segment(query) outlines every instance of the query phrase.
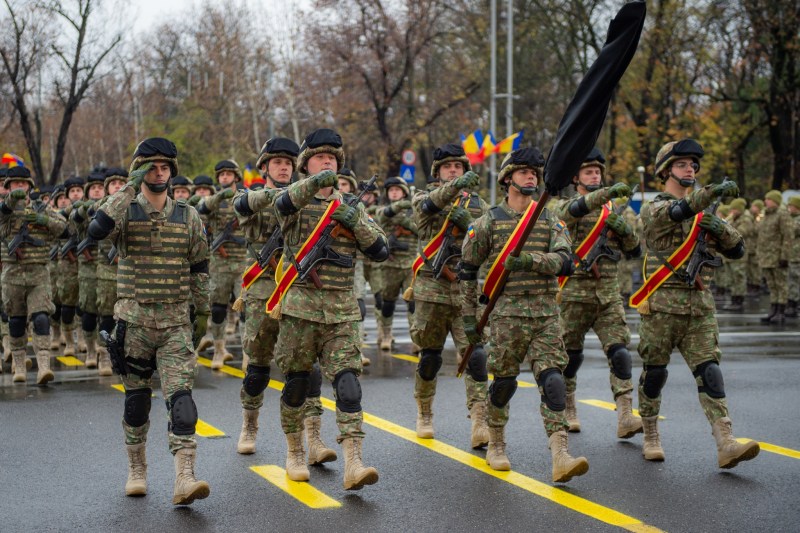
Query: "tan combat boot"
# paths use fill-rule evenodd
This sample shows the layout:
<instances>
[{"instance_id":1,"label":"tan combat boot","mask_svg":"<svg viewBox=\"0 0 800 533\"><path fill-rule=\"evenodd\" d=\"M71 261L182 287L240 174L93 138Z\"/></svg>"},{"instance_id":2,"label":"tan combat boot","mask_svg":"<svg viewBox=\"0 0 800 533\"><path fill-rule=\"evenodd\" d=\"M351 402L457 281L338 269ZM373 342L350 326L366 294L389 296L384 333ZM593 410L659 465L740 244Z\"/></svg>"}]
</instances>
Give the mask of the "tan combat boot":
<instances>
[{"instance_id":1,"label":"tan combat boot","mask_svg":"<svg viewBox=\"0 0 800 533\"><path fill-rule=\"evenodd\" d=\"M78 340L77 345L77 351L80 353L87 353L87 346L85 336L82 328L76 328Z\"/></svg>"},{"instance_id":2,"label":"tan combat boot","mask_svg":"<svg viewBox=\"0 0 800 533\"><path fill-rule=\"evenodd\" d=\"M145 452L145 443L131 445L126 445L128 457L128 476L125 487L126 496L143 496L147 494L146 474L147 466Z\"/></svg>"},{"instance_id":3,"label":"tan combat boot","mask_svg":"<svg viewBox=\"0 0 800 533\"><path fill-rule=\"evenodd\" d=\"M214 353L211 365L212 370L218 370L222 368L224 364L225 360L224 356L225 352L225 343L224 339L218 339L213 341L214 349Z\"/></svg>"},{"instance_id":4,"label":"tan combat boot","mask_svg":"<svg viewBox=\"0 0 800 533\"><path fill-rule=\"evenodd\" d=\"M100 348L98 351L99 360L98 365L98 372L99 376L112 376L113 374L110 358L108 351L104 348Z\"/></svg>"},{"instance_id":5,"label":"tan combat boot","mask_svg":"<svg viewBox=\"0 0 800 533\"><path fill-rule=\"evenodd\" d=\"M548 440L552 458L552 478L553 482L566 482L576 476L580 476L586 473L589 468L588 460L584 457L575 458L570 455L568 449L568 433L562 429L553 433Z\"/></svg>"},{"instance_id":6,"label":"tan combat boot","mask_svg":"<svg viewBox=\"0 0 800 533\"><path fill-rule=\"evenodd\" d=\"M366 367L371 365L371 360L366 356L362 353L361 356L362 366Z\"/></svg>"},{"instance_id":7,"label":"tan combat boot","mask_svg":"<svg viewBox=\"0 0 800 533\"><path fill-rule=\"evenodd\" d=\"M64 356L75 356L76 352L75 342L74 337L74 330L68 329L63 329L64 337L64 348L62 352Z\"/></svg>"},{"instance_id":8,"label":"tan combat boot","mask_svg":"<svg viewBox=\"0 0 800 533\"><path fill-rule=\"evenodd\" d=\"M661 444L657 426L658 420L658 416L642 417L643 430L644 436L642 450L643 455L646 460L653 461L664 461L665 457L664 451Z\"/></svg>"},{"instance_id":9,"label":"tan combat boot","mask_svg":"<svg viewBox=\"0 0 800 533\"><path fill-rule=\"evenodd\" d=\"M478 449L487 446L490 440L489 431L486 420L487 410L485 401L476 401L470 410L471 428L471 448Z\"/></svg>"},{"instance_id":10,"label":"tan combat boot","mask_svg":"<svg viewBox=\"0 0 800 533\"><path fill-rule=\"evenodd\" d=\"M214 343L210 336L207 335L202 338L198 347L196 351L199 353L204 351L211 347Z\"/></svg>"},{"instance_id":11,"label":"tan combat boot","mask_svg":"<svg viewBox=\"0 0 800 533\"><path fill-rule=\"evenodd\" d=\"M84 333L87 350L86 349L87 354L85 360L85 364L86 368L92 369L97 368L98 364L97 350L96 341L96 337L86 337Z\"/></svg>"},{"instance_id":12,"label":"tan combat boot","mask_svg":"<svg viewBox=\"0 0 800 533\"><path fill-rule=\"evenodd\" d=\"M640 417L634 416L632 412L632 397L630 393L625 393L616 398L616 408L618 420L617 431L617 437L625 439L631 438L634 435L643 431L642 421Z\"/></svg>"},{"instance_id":13,"label":"tan combat boot","mask_svg":"<svg viewBox=\"0 0 800 533\"><path fill-rule=\"evenodd\" d=\"M493 470L500 471L509 471L511 466L505 450L506 444L504 438L504 427L488 427L489 439L486 455L486 462Z\"/></svg>"},{"instance_id":14,"label":"tan combat boot","mask_svg":"<svg viewBox=\"0 0 800 533\"><path fill-rule=\"evenodd\" d=\"M321 439L321 417L317 416L306 416L304 421L308 450L308 465L316 465L337 460L337 453L332 449L328 448Z\"/></svg>"},{"instance_id":15,"label":"tan combat boot","mask_svg":"<svg viewBox=\"0 0 800 533\"><path fill-rule=\"evenodd\" d=\"M293 481L308 481L310 477L310 473L306 465L306 460L305 451L303 447L303 432L299 431L291 434L286 434L287 446L286 472L289 479Z\"/></svg>"},{"instance_id":16,"label":"tan combat boot","mask_svg":"<svg viewBox=\"0 0 800 533\"><path fill-rule=\"evenodd\" d=\"M379 478L378 471L373 467L364 467L362 460L362 450L363 438L345 438L341 443L345 454L345 469L343 486L345 490L359 490L365 485L371 485L376 483Z\"/></svg>"},{"instance_id":17,"label":"tan combat boot","mask_svg":"<svg viewBox=\"0 0 800 533\"><path fill-rule=\"evenodd\" d=\"M62 336L60 323L55 323L51 325L51 331L50 350L57 353L61 346L60 341L61 336Z\"/></svg>"},{"instance_id":18,"label":"tan combat boot","mask_svg":"<svg viewBox=\"0 0 800 533\"><path fill-rule=\"evenodd\" d=\"M251 410L243 409L243 424L237 446L237 453L247 455L255 453L256 449L256 440L258 428L258 422L259 410L255 409Z\"/></svg>"},{"instance_id":19,"label":"tan combat boot","mask_svg":"<svg viewBox=\"0 0 800 533\"><path fill-rule=\"evenodd\" d=\"M10 336L7 334L3 337L2 342L4 361L6 362L10 361L12 354L10 346Z\"/></svg>"},{"instance_id":20,"label":"tan combat boot","mask_svg":"<svg viewBox=\"0 0 800 533\"><path fill-rule=\"evenodd\" d=\"M716 441L718 453L718 464L720 468L734 468L739 462L750 460L756 457L760 451L760 447L758 443L752 440L745 443L739 443L732 435L732 422L730 418L724 417L716 421L712 427L712 433Z\"/></svg>"},{"instance_id":21,"label":"tan combat boot","mask_svg":"<svg viewBox=\"0 0 800 533\"><path fill-rule=\"evenodd\" d=\"M194 471L196 456L196 449L181 448L177 451L174 457L175 468L176 472L176 478L172 503L175 505L189 505L197 499L204 499L210 495L210 489L209 484L205 481L198 481L195 477Z\"/></svg>"},{"instance_id":22,"label":"tan combat boot","mask_svg":"<svg viewBox=\"0 0 800 533\"><path fill-rule=\"evenodd\" d=\"M567 421L569 424L569 432L581 432L581 426L577 414L575 394L574 392L566 394L566 407L565 414Z\"/></svg>"},{"instance_id":23,"label":"tan combat boot","mask_svg":"<svg viewBox=\"0 0 800 533\"><path fill-rule=\"evenodd\" d=\"M392 324L388 322L383 322L379 324L380 345L379 346L381 351L391 351L392 347L393 340L392 331Z\"/></svg>"},{"instance_id":24,"label":"tan combat boot","mask_svg":"<svg viewBox=\"0 0 800 533\"><path fill-rule=\"evenodd\" d=\"M433 418L432 408L433 398L423 399L417 399L418 413L416 424L416 433L418 438L430 439L434 438L434 429L432 423L432 416Z\"/></svg>"},{"instance_id":25,"label":"tan combat boot","mask_svg":"<svg viewBox=\"0 0 800 533\"><path fill-rule=\"evenodd\" d=\"M54 375L50 368L50 352L46 350L41 350L36 356L38 370L36 384L39 385L44 385L53 380L54 379Z\"/></svg>"},{"instance_id":26,"label":"tan combat boot","mask_svg":"<svg viewBox=\"0 0 800 533\"><path fill-rule=\"evenodd\" d=\"M226 323L225 332L226 335L232 335L236 333L237 325L239 318L239 314L229 310L227 315L227 319Z\"/></svg>"},{"instance_id":27,"label":"tan combat boot","mask_svg":"<svg viewBox=\"0 0 800 533\"><path fill-rule=\"evenodd\" d=\"M27 374L26 359L26 352L23 350L16 350L12 352L14 373L13 378L13 383L25 383Z\"/></svg>"}]
</instances>

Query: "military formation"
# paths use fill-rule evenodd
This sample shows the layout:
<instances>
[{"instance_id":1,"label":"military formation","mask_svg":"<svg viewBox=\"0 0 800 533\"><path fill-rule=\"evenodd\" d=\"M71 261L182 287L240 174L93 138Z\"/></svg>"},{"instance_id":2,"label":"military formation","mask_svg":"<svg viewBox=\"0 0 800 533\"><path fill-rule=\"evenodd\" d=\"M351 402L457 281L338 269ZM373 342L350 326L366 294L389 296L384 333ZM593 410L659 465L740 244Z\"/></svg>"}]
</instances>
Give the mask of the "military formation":
<instances>
[{"instance_id":1,"label":"military formation","mask_svg":"<svg viewBox=\"0 0 800 533\"><path fill-rule=\"evenodd\" d=\"M779 326L796 317L800 291L800 195L785 200L778 190L748 204L732 181L701 186L697 180L704 149L690 138L666 143L653 163L662 191L637 213L628 205L633 192L626 183L610 183L603 153L596 148L583 158L570 186L545 206L537 206L543 187L545 156L536 148L519 148L505 156L495 182L503 197L492 207L479 194L481 182L460 145L446 143L434 150L426 188L416 190L399 177L361 180L347 166L343 140L334 130L322 128L298 142L278 136L265 142L255 164L261 178L245 188L240 164L228 158L217 162L212 175L179 176L179 151L169 139L150 137L137 145L129 169L97 167L84 178L72 177L53 189L39 188L25 166L2 169L0 215L3 354L17 384L27 383L35 355L36 385L53 381L52 357L75 357L102 376L119 375L125 390L121 435L128 458L127 496L147 494L147 445L154 378L158 377L168 413L168 441L175 468L173 504L185 505L210 496L210 485L195 476L197 408L192 394L199 354L212 350L211 369L220 370L234 357L227 348L238 334L242 348L242 427L236 447L238 454L256 454L260 415L274 364L285 383L279 400L280 422L286 441L286 476L293 481L309 481L313 466L340 460L321 438L323 378L333 387L337 439L343 458L343 488L354 491L379 482L378 469L365 463L361 375L369 360L361 353L368 289L375 301L377 356L386 358L395 347L395 331L407 328L418 361L410 393L417 403L416 434L419 439L434 439L434 413L451 413L453 407L434 402L448 335L456 346L454 363L463 364L466 414L470 424L469 448L484 449L487 465L498 472L512 469L504 435L522 364L529 364L540 393L539 409L550 450L553 482L563 483L589 472L589 459L570 455L569 433L582 431L575 398L587 332L598 335L607 361L610 392L617 409L616 436L625 440L642 433L642 456L649 461L665 461L657 420L671 356L676 347L695 378L699 401L716 441L719 467L730 468L759 454L759 443L734 439L721 367L716 299L729 312L743 312L747 295L769 293L770 311L760 322ZM638 359L634 357L625 308L635 308L640 315ZM407 324L394 319L401 299L407 310Z\"/></svg>"}]
</instances>

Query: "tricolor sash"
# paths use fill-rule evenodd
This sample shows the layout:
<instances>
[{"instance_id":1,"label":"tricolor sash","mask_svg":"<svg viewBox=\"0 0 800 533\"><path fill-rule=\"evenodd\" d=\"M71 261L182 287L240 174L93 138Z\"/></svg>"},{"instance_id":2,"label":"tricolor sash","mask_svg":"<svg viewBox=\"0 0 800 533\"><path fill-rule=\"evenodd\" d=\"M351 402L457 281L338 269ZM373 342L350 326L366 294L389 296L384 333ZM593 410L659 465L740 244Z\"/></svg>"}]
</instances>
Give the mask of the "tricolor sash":
<instances>
[{"instance_id":1,"label":"tricolor sash","mask_svg":"<svg viewBox=\"0 0 800 533\"><path fill-rule=\"evenodd\" d=\"M437 233L425 246L412 264L413 277L415 278L418 272L424 264L435 256L441 247L450 217L450 212L445 219L440 230ZM453 207L457 206L460 200L460 196L453 202Z\"/></svg>"},{"instance_id":2,"label":"tricolor sash","mask_svg":"<svg viewBox=\"0 0 800 533\"><path fill-rule=\"evenodd\" d=\"M499 282L505 270L504 263L509 254L516 246L521 238L523 228L527 226L537 205L537 201L532 201L517 224L510 237L505 244L489 270L482 288L482 292L487 298L491 299L498 288Z\"/></svg>"},{"instance_id":3,"label":"tricolor sash","mask_svg":"<svg viewBox=\"0 0 800 533\"><path fill-rule=\"evenodd\" d=\"M603 206L603 207L595 224L587 236L578 247L574 254L577 257L575 263L576 267L580 265L580 262L584 260L593 247L605 226L605 223L612 210L612 204L609 202ZM570 276L559 276L558 281L559 285L559 289L563 288Z\"/></svg>"},{"instance_id":4,"label":"tricolor sash","mask_svg":"<svg viewBox=\"0 0 800 533\"><path fill-rule=\"evenodd\" d=\"M276 272L276 279L277 285L267 302L266 311L268 313L272 312L281 301L288 290L297 278L299 274L296 266L297 262L301 261L317 242L321 234L324 230L331 222L331 215L336 208L342 203L339 200L335 199L331 201L320 219L314 229L295 255L295 259L284 273Z\"/></svg>"},{"instance_id":5,"label":"tricolor sash","mask_svg":"<svg viewBox=\"0 0 800 533\"><path fill-rule=\"evenodd\" d=\"M697 242L697 238L701 230L699 224L703 217L703 212L699 212L695 217L687 239L672 253L665 263L660 266L653 274L646 279L640 289L630 297L629 303L631 307L637 308L643 303L687 261L691 257ZM645 256L645 266L647 258Z\"/></svg>"}]
</instances>

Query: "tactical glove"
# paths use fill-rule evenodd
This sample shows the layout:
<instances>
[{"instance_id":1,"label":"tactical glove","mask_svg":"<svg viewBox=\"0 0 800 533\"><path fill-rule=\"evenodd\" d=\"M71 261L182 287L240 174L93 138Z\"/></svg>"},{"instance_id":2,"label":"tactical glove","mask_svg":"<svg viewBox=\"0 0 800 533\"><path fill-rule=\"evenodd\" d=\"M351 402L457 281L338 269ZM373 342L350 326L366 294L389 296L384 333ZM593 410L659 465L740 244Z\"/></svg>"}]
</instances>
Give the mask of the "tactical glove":
<instances>
[{"instance_id":1,"label":"tactical glove","mask_svg":"<svg viewBox=\"0 0 800 533\"><path fill-rule=\"evenodd\" d=\"M739 197L739 189L737 183L733 181L727 181L720 184L715 185L711 187L711 192L714 196L719 197Z\"/></svg>"},{"instance_id":2,"label":"tactical glove","mask_svg":"<svg viewBox=\"0 0 800 533\"><path fill-rule=\"evenodd\" d=\"M463 317L464 327L465 333L470 344L474 345L476 344L480 344L482 339L481 338L477 331L477 320L475 316L471 315L467 315Z\"/></svg>"},{"instance_id":3,"label":"tactical glove","mask_svg":"<svg viewBox=\"0 0 800 533\"><path fill-rule=\"evenodd\" d=\"M333 186L336 187L338 182L337 177L335 172L331 170L325 170L309 178L314 184L318 190L324 188Z\"/></svg>"},{"instance_id":4,"label":"tactical glove","mask_svg":"<svg viewBox=\"0 0 800 533\"><path fill-rule=\"evenodd\" d=\"M617 183L608 188L608 193L610 198L618 198L629 197L631 193L631 189L627 184L623 183Z\"/></svg>"},{"instance_id":5,"label":"tactical glove","mask_svg":"<svg viewBox=\"0 0 800 533\"><path fill-rule=\"evenodd\" d=\"M230 199L234 197L236 192L234 188L226 188L219 192L220 199L225 200Z\"/></svg>"},{"instance_id":6,"label":"tactical glove","mask_svg":"<svg viewBox=\"0 0 800 533\"><path fill-rule=\"evenodd\" d=\"M18 202L25 199L28 194L25 190L21 189L17 189L10 192L7 196L5 201L6 205L12 209L16 206Z\"/></svg>"},{"instance_id":7,"label":"tactical glove","mask_svg":"<svg viewBox=\"0 0 800 533\"><path fill-rule=\"evenodd\" d=\"M625 237L630 235L632 233L632 229L628 223L621 217L617 213L611 212L606 220L607 227L617 235L621 237Z\"/></svg>"},{"instance_id":8,"label":"tactical glove","mask_svg":"<svg viewBox=\"0 0 800 533\"><path fill-rule=\"evenodd\" d=\"M454 184L457 189L468 189L476 187L480 184L480 179L478 175L471 171L467 171L465 174L460 177L456 178Z\"/></svg>"},{"instance_id":9,"label":"tactical glove","mask_svg":"<svg viewBox=\"0 0 800 533\"><path fill-rule=\"evenodd\" d=\"M450 220L463 232L467 231L468 227L472 223L473 219L470 213L465 208L461 207L456 207L453 211L450 216Z\"/></svg>"},{"instance_id":10,"label":"tactical glove","mask_svg":"<svg viewBox=\"0 0 800 533\"><path fill-rule=\"evenodd\" d=\"M337 207L331 215L332 219L337 221L343 225L346 229L353 230L359 219L359 209L351 207L345 204L342 204Z\"/></svg>"},{"instance_id":11,"label":"tactical glove","mask_svg":"<svg viewBox=\"0 0 800 533\"><path fill-rule=\"evenodd\" d=\"M720 237L724 231L725 222L714 214L707 213L702 216L699 226L715 237Z\"/></svg>"},{"instance_id":12,"label":"tactical glove","mask_svg":"<svg viewBox=\"0 0 800 533\"><path fill-rule=\"evenodd\" d=\"M43 213L30 213L25 215L25 219L29 224L33 224L41 226L46 226L49 221L49 217Z\"/></svg>"},{"instance_id":13,"label":"tactical glove","mask_svg":"<svg viewBox=\"0 0 800 533\"><path fill-rule=\"evenodd\" d=\"M401 219L397 222L397 225L407 230L413 232L416 236L417 230L413 222L410 218L406 217Z\"/></svg>"},{"instance_id":14,"label":"tactical glove","mask_svg":"<svg viewBox=\"0 0 800 533\"><path fill-rule=\"evenodd\" d=\"M194 196L190 197L187 203L192 206L196 206L202 199L202 197L198 195L192 195Z\"/></svg>"},{"instance_id":15,"label":"tactical glove","mask_svg":"<svg viewBox=\"0 0 800 533\"><path fill-rule=\"evenodd\" d=\"M395 202L391 203L387 211L392 211L391 212L392 214L388 216L393 216L411 207L411 200L400 200ZM389 213L387 212L387 216Z\"/></svg>"},{"instance_id":16,"label":"tactical glove","mask_svg":"<svg viewBox=\"0 0 800 533\"><path fill-rule=\"evenodd\" d=\"M504 267L511 272L520 271L532 271L534 264L534 258L532 253L521 253L519 257L516 257L509 255L504 262Z\"/></svg>"},{"instance_id":17,"label":"tactical glove","mask_svg":"<svg viewBox=\"0 0 800 533\"><path fill-rule=\"evenodd\" d=\"M207 326L208 322L209 314L195 314L195 320L193 324L193 332L192 337L193 345L195 349L199 346L201 340L205 335L207 331Z\"/></svg>"}]
</instances>

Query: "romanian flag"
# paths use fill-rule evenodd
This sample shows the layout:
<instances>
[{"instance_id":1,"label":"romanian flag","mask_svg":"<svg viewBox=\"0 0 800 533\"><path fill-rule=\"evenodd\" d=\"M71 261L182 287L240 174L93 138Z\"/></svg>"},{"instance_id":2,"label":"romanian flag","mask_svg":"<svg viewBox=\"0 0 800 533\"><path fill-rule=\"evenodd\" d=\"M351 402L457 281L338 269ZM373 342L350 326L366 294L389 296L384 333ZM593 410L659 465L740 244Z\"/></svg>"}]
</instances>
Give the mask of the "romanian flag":
<instances>
[{"instance_id":1,"label":"romanian flag","mask_svg":"<svg viewBox=\"0 0 800 533\"><path fill-rule=\"evenodd\" d=\"M481 130L476 130L467 136L461 135L463 148L467 157L471 164L480 164L483 160L482 154L484 143L484 139Z\"/></svg>"},{"instance_id":2,"label":"romanian flag","mask_svg":"<svg viewBox=\"0 0 800 533\"><path fill-rule=\"evenodd\" d=\"M18 166L25 167L24 160L15 154L9 153L3 153L0 163L8 165L8 168L12 168Z\"/></svg>"},{"instance_id":3,"label":"romanian flag","mask_svg":"<svg viewBox=\"0 0 800 533\"><path fill-rule=\"evenodd\" d=\"M490 130L484 138L481 149L481 163L487 158L494 152L496 147L493 135Z\"/></svg>"},{"instance_id":4,"label":"romanian flag","mask_svg":"<svg viewBox=\"0 0 800 533\"><path fill-rule=\"evenodd\" d=\"M249 163L245 167L243 174L243 183L246 188L250 189L253 184L259 183L266 184L265 180L255 171L254 171Z\"/></svg>"},{"instance_id":5,"label":"romanian flag","mask_svg":"<svg viewBox=\"0 0 800 533\"><path fill-rule=\"evenodd\" d=\"M524 135L524 129L519 132L515 133L508 137L502 140L494 146L494 153L508 153L515 150L519 149Z\"/></svg>"}]
</instances>

